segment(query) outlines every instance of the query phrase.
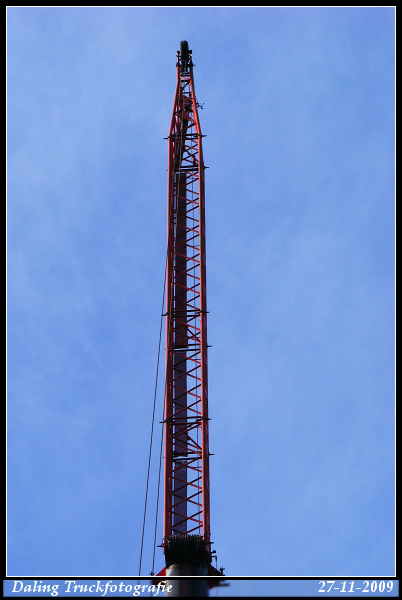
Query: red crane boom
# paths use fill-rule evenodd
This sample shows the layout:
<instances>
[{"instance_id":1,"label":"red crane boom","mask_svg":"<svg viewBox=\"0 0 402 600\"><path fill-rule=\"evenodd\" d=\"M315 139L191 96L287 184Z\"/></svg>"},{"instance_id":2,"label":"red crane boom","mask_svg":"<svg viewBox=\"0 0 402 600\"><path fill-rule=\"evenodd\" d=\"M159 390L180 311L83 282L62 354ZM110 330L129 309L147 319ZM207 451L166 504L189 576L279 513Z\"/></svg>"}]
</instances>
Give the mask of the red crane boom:
<instances>
[{"instance_id":1,"label":"red crane boom","mask_svg":"<svg viewBox=\"0 0 402 600\"><path fill-rule=\"evenodd\" d=\"M169 136L168 183L168 234L166 312L166 359L165 424L164 526L163 547L167 568L159 574L192 575L223 575L211 566L209 458L207 328L205 231L204 185L204 167L202 147L202 136L194 87L192 54L185 40L177 53L177 82ZM199 595L194 588L193 595Z\"/></svg>"},{"instance_id":2,"label":"red crane boom","mask_svg":"<svg viewBox=\"0 0 402 600\"><path fill-rule=\"evenodd\" d=\"M192 59L187 45L183 52L178 52L177 69L177 81L173 111L169 135L168 194L168 234L166 324L165 458L164 551L169 553L169 547L172 537L194 534L202 537L206 553L210 551L208 410L206 288L205 248L204 185L204 169L202 149L202 137L194 88Z\"/></svg>"}]
</instances>

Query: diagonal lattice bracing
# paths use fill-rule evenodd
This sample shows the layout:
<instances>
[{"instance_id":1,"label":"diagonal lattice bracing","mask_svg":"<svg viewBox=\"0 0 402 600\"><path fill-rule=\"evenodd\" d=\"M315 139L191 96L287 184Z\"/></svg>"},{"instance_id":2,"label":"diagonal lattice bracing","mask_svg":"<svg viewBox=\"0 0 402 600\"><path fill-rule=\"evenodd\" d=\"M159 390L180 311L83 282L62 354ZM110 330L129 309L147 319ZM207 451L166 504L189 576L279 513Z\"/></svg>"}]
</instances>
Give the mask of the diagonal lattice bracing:
<instances>
[{"instance_id":1,"label":"diagonal lattice bracing","mask_svg":"<svg viewBox=\"0 0 402 600\"><path fill-rule=\"evenodd\" d=\"M169 136L168 233L166 331L165 455L165 486L164 545L173 536L187 536L196 532L205 542L206 551L210 551L209 498L209 457L208 438L206 300L205 258L204 185L204 168L202 152L202 140L190 60L189 70L182 70L178 61L176 93Z\"/></svg>"}]
</instances>

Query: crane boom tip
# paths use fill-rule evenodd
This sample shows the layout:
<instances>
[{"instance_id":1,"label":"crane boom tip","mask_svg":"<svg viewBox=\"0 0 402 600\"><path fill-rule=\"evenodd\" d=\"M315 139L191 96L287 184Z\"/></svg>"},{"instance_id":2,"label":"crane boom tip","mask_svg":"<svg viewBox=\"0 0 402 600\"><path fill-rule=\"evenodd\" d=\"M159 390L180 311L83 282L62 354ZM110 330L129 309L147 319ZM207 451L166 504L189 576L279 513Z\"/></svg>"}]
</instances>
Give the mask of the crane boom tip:
<instances>
[{"instance_id":1,"label":"crane boom tip","mask_svg":"<svg viewBox=\"0 0 402 600\"><path fill-rule=\"evenodd\" d=\"M181 66L181 70L183 71L187 71L187 68L189 63L190 53L188 43L186 40L184 40L180 42L180 50Z\"/></svg>"}]
</instances>

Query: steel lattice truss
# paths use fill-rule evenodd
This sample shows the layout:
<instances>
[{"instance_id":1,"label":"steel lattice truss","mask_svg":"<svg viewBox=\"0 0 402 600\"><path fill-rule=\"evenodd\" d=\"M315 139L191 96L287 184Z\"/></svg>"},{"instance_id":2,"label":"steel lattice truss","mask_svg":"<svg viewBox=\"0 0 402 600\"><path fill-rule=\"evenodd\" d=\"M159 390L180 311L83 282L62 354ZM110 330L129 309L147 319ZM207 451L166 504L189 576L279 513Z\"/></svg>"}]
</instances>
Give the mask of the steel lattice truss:
<instances>
[{"instance_id":1,"label":"steel lattice truss","mask_svg":"<svg viewBox=\"0 0 402 600\"><path fill-rule=\"evenodd\" d=\"M177 69L177 84L169 137L168 228L166 330L165 457L164 549L172 536L201 535L207 552L210 548L209 495L209 455L208 432L206 282L205 255L204 172L202 149L202 138L193 81L193 67L190 52L188 64L183 64L182 58L178 52Z\"/></svg>"}]
</instances>

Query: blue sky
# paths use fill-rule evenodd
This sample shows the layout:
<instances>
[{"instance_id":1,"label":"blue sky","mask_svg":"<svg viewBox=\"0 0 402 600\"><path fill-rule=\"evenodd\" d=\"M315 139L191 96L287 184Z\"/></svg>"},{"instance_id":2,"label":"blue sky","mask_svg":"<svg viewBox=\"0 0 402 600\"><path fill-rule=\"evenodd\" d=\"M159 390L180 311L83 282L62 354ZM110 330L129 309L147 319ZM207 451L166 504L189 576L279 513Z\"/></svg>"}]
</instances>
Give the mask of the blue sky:
<instances>
[{"instance_id":1,"label":"blue sky","mask_svg":"<svg viewBox=\"0 0 402 600\"><path fill-rule=\"evenodd\" d=\"M196 94L204 108L200 113L206 166L206 196L209 368L212 540L227 575L300 576L390 576L394 575L394 8L56 8L8 7L8 572L9 576L132 576L137 575L166 249L167 137L174 97L176 52L183 38L193 51ZM154 453L143 574L151 571L157 461ZM157 421L162 419L163 376L159 385ZM157 549L156 570L164 565L162 550Z\"/></svg>"}]
</instances>

